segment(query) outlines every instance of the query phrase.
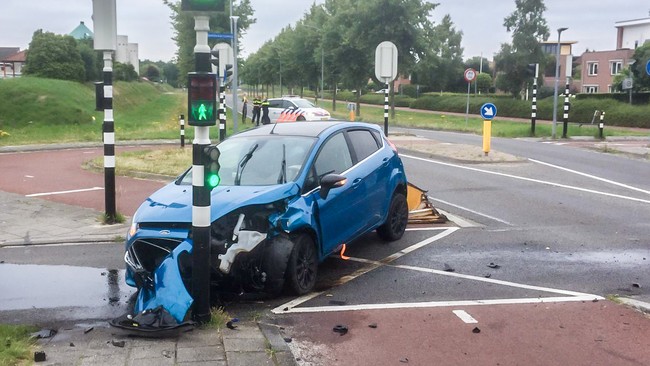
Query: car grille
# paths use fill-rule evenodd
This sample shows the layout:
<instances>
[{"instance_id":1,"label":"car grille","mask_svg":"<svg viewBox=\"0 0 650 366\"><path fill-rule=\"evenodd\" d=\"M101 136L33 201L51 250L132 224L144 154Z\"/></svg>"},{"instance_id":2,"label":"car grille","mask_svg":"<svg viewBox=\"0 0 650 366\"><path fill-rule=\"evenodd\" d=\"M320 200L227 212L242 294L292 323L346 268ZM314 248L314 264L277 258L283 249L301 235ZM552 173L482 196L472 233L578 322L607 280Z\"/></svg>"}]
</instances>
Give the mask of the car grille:
<instances>
[{"instance_id":1,"label":"car grille","mask_svg":"<svg viewBox=\"0 0 650 366\"><path fill-rule=\"evenodd\" d=\"M134 270L139 271L143 270L150 273L154 271L155 269L162 261L168 255L183 241L179 239L161 238L143 238L135 241L128 250L125 256L125 260Z\"/></svg>"}]
</instances>

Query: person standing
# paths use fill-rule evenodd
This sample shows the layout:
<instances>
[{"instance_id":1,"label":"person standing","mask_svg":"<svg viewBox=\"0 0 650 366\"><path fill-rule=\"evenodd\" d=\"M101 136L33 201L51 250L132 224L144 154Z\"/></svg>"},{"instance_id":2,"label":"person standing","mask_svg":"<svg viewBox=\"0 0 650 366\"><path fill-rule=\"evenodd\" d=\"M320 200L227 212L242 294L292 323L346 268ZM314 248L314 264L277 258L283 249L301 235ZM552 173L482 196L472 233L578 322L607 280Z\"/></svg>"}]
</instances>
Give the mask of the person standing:
<instances>
[{"instance_id":1,"label":"person standing","mask_svg":"<svg viewBox=\"0 0 650 366\"><path fill-rule=\"evenodd\" d=\"M270 104L266 98L262 101L261 105L262 113L262 119L261 117L262 124L268 124L270 123L269 110L269 104Z\"/></svg>"},{"instance_id":2,"label":"person standing","mask_svg":"<svg viewBox=\"0 0 650 366\"><path fill-rule=\"evenodd\" d=\"M262 101L259 96L255 96L253 100L253 101L252 122L259 126L260 122L261 109Z\"/></svg>"},{"instance_id":3,"label":"person standing","mask_svg":"<svg viewBox=\"0 0 650 366\"><path fill-rule=\"evenodd\" d=\"M248 101L245 95L243 98L242 117L242 124L246 123L247 112L248 106Z\"/></svg>"}]
</instances>

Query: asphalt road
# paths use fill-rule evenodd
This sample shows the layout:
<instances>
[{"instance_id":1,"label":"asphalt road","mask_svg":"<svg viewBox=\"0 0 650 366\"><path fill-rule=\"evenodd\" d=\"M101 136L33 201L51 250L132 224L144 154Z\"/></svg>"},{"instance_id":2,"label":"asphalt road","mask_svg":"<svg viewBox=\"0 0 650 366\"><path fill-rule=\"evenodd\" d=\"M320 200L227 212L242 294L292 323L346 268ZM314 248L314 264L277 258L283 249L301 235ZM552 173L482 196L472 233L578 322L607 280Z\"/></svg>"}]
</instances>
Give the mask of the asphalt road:
<instances>
[{"instance_id":1,"label":"asphalt road","mask_svg":"<svg viewBox=\"0 0 650 366\"><path fill-rule=\"evenodd\" d=\"M331 257L321 266L317 292L301 298L286 297L228 304L231 313L265 313L269 320L283 326L294 352L303 364L377 365L410 364L472 364L589 364L641 365L650 357L646 334L650 331L650 323L644 315L603 298L609 295L621 295L649 302L650 198L647 162L576 149L572 147L528 141L494 139L492 148L532 159L521 162L493 164L462 163L411 152L401 152L410 181L427 190L436 206L452 214L457 224L410 228L403 239L394 243L383 243L373 233L351 244L347 260ZM0 189L23 194L78 189L101 184L101 175L81 171L78 164L95 150L52 152L44 168L44 157L30 153L0 162L16 176L0 178ZM122 258L122 245L93 248L81 246L17 249L3 259L8 263L35 263L43 265L91 266L115 274L116 261L104 262L103 257ZM119 180L118 208L129 215L128 202L139 203L162 182ZM90 191L77 194L47 195L43 199L69 200L71 196L93 195L88 199L74 198L75 204L102 210L103 192ZM129 296L110 281L104 281L97 306L110 306L110 298ZM441 141L475 143L477 137L421 131ZM334 325L346 325L350 331L344 335L332 331ZM49 317L65 317L64 311L48 311ZM33 184L44 173L48 178ZM25 183L16 186L15 179Z\"/></svg>"}]
</instances>

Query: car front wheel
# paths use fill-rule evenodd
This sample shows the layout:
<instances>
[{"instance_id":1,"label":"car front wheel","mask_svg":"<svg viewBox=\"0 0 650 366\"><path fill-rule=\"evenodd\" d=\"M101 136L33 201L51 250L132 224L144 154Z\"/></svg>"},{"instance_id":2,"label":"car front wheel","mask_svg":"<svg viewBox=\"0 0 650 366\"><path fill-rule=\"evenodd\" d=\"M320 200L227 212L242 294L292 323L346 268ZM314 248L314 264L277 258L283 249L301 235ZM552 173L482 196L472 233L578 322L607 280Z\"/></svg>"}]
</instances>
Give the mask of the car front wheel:
<instances>
[{"instance_id":1,"label":"car front wheel","mask_svg":"<svg viewBox=\"0 0 650 366\"><path fill-rule=\"evenodd\" d=\"M287 283L289 290L298 295L302 295L310 292L314 288L316 281L318 262L318 258L315 245L312 239L309 235L303 233L297 235L292 238L294 245L287 268Z\"/></svg>"},{"instance_id":2,"label":"car front wheel","mask_svg":"<svg viewBox=\"0 0 650 366\"><path fill-rule=\"evenodd\" d=\"M395 193L391 201L387 218L384 224L377 228L377 233L383 240L390 241L399 240L403 235L408 222L408 207L406 197L401 193Z\"/></svg>"}]
</instances>

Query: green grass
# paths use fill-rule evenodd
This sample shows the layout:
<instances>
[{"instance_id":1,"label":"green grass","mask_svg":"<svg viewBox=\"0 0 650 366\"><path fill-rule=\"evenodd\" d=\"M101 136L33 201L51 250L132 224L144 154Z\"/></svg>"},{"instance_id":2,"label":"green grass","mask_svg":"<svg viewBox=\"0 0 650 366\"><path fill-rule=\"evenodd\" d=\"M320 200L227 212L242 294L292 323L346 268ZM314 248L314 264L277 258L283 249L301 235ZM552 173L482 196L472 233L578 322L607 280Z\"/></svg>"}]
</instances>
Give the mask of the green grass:
<instances>
[{"instance_id":1,"label":"green grass","mask_svg":"<svg viewBox=\"0 0 650 366\"><path fill-rule=\"evenodd\" d=\"M420 111L395 109L395 118L389 117L389 132L391 126L418 128L455 131L478 134L483 134L483 119L470 114L467 119L462 115ZM530 121L523 122L504 120L497 117L492 121L492 137L506 137L510 138L531 136L531 130ZM361 108L361 116L356 115L356 120L373 123L383 126L384 122L383 106L368 105L364 104ZM581 127L577 124L569 123L567 136L590 136L597 137L599 133L598 125L585 125ZM320 106L329 110L333 117L349 120L349 112L347 108L347 102L337 102L336 111L332 111L332 101L319 102ZM627 136L632 135L647 136L647 132L606 126L604 130L604 136ZM534 136L551 138L552 134L552 125L537 121ZM560 120L556 126L556 136L561 136L563 126Z\"/></svg>"},{"instance_id":2,"label":"green grass","mask_svg":"<svg viewBox=\"0 0 650 366\"><path fill-rule=\"evenodd\" d=\"M32 351L35 344L34 340L30 339L30 334L38 330L34 327L28 326L22 326L6 325L0 324L0 365L9 365L7 366L28 364L30 363Z\"/></svg>"}]
</instances>

